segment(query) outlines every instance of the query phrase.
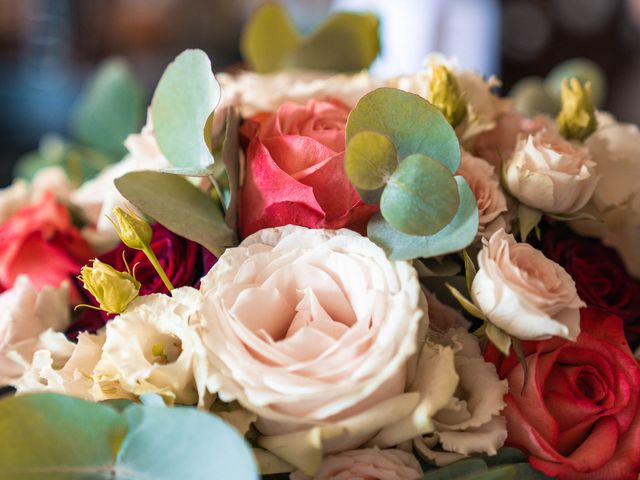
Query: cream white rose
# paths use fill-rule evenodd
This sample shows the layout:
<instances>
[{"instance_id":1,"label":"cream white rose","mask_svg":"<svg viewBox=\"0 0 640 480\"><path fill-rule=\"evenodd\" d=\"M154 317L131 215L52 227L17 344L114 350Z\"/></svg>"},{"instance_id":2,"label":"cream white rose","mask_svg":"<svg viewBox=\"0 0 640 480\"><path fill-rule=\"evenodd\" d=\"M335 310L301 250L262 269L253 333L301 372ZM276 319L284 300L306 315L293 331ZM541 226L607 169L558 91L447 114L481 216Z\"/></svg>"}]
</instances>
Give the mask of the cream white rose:
<instances>
[{"instance_id":1,"label":"cream white rose","mask_svg":"<svg viewBox=\"0 0 640 480\"><path fill-rule=\"evenodd\" d=\"M398 449L388 449L382 450L375 448L348 451L335 455L330 455L324 458L322 465L318 473L311 477L301 472L295 472L290 476L290 480L342 480L365 479L390 480L415 480L422 477L422 470L419 463L413 455Z\"/></svg>"},{"instance_id":2,"label":"cream white rose","mask_svg":"<svg viewBox=\"0 0 640 480\"><path fill-rule=\"evenodd\" d=\"M436 413L434 420L435 432L413 440L418 453L431 462L439 466L447 465L475 453L485 453L494 456L507 438L506 421L500 414L505 405L503 398L509 390L507 380L500 380L493 364L484 361L478 340L464 328L457 327L442 335L432 331L431 337L444 345L451 345L455 353L455 367L460 379L456 392L448 405Z\"/></svg>"},{"instance_id":3,"label":"cream white rose","mask_svg":"<svg viewBox=\"0 0 640 480\"><path fill-rule=\"evenodd\" d=\"M589 206L592 213L602 221L585 221L573 222L572 226L582 234L599 237L607 245L614 248L618 251L630 273L640 279L640 180L640 132L637 126L631 124L619 123L610 114L599 112L597 116L598 128L585 142L590 151L601 178L596 188Z\"/></svg>"},{"instance_id":4,"label":"cream white rose","mask_svg":"<svg viewBox=\"0 0 640 480\"><path fill-rule=\"evenodd\" d=\"M114 383L119 384L122 390L136 396L148 393L157 393L164 396L168 401L184 404L193 404L203 400L203 389L198 387L196 379L206 376L206 359L199 335L196 330L201 302L201 294L190 286L172 290L172 295L155 294L139 297L130 304L125 312L107 323L104 342L100 359L92 373L96 383L92 392L96 399L113 397L111 390Z\"/></svg>"},{"instance_id":5,"label":"cream white rose","mask_svg":"<svg viewBox=\"0 0 640 480\"><path fill-rule=\"evenodd\" d=\"M355 74L329 74L321 72L304 71L284 72L265 74L260 74L252 72L242 72L236 75L223 73L217 74L216 78L221 85L222 95L218 110L230 106L238 107L241 115L246 118L262 111L271 112L276 111L282 103L289 101L304 104L310 99L324 100L329 99L337 99L350 107L354 107L360 98L383 84L374 79L366 72Z\"/></svg>"},{"instance_id":6,"label":"cream white rose","mask_svg":"<svg viewBox=\"0 0 640 480\"><path fill-rule=\"evenodd\" d=\"M23 371L23 366L13 360L9 353L14 350L22 356L30 357L37 347L38 338L40 334L49 329L62 330L68 326L70 319L68 291L66 283L59 288L46 286L38 292L33 287L26 276L19 276L12 288L0 294L0 384L21 375Z\"/></svg>"},{"instance_id":7,"label":"cream white rose","mask_svg":"<svg viewBox=\"0 0 640 480\"><path fill-rule=\"evenodd\" d=\"M310 230L302 227L288 226L260 231L245 239L239 247L228 249L202 281L203 305L203 340L208 351L211 371L207 386L224 401L236 401L258 415L257 428L262 434L259 444L309 474L317 472L323 454L354 448L367 441L383 447L394 445L431 430L431 413L447 403L457 383L452 350L418 340L417 335L424 304L416 272L408 262L390 262L383 251L369 240L351 231ZM416 359L415 353L424 342L425 346Z\"/></svg>"},{"instance_id":8,"label":"cream white rose","mask_svg":"<svg viewBox=\"0 0 640 480\"><path fill-rule=\"evenodd\" d=\"M586 305L578 298L574 281L561 266L545 257L540 251L526 243L517 243L513 236L499 230L485 243L478 257L478 271L472 283L471 291L472 299L491 323L508 334L523 340L540 340L555 336L575 340L580 332L580 316L579 309Z\"/></svg>"},{"instance_id":9,"label":"cream white rose","mask_svg":"<svg viewBox=\"0 0 640 480\"><path fill-rule=\"evenodd\" d=\"M566 141L558 134L545 129L520 140L506 166L505 175L508 188L511 194L527 206L546 212L566 214L573 213L583 208L592 196L599 178L595 171L595 165L588 150L583 146Z\"/></svg>"},{"instance_id":10,"label":"cream white rose","mask_svg":"<svg viewBox=\"0 0 640 480\"><path fill-rule=\"evenodd\" d=\"M507 206L507 202L494 169L488 162L463 151L459 168L457 174L464 177L474 194L478 206L479 220L478 237L488 237L501 228L508 232L510 228L510 219Z\"/></svg>"}]
</instances>

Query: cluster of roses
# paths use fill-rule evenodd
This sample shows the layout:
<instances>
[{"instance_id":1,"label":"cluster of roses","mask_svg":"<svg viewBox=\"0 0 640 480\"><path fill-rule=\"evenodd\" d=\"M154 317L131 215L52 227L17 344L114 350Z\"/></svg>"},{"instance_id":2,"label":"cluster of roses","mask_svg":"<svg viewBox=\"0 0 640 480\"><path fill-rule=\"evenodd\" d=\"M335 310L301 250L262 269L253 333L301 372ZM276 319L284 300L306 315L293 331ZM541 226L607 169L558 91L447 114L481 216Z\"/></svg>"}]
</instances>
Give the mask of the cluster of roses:
<instances>
[{"instance_id":1,"label":"cluster of roses","mask_svg":"<svg viewBox=\"0 0 640 480\"><path fill-rule=\"evenodd\" d=\"M105 215L125 203L112 181L127 172L167 166L149 124L126 142L131 155L75 190L59 170L42 170L30 185L20 181L0 193L0 378L23 392L54 391L97 401L157 393L168 402L208 408L254 439L254 452L265 472L294 471L291 478L420 478L423 473L415 455L439 467L478 453L494 454L506 443L526 451L532 466L557 478L636 478L640 470L640 367L631 350L640 337L640 285L628 274L640 275L639 131L599 112L584 142L581 133L562 131L565 124L546 117L524 118L491 92L493 82L447 65L465 99L465 114L455 127L463 150L460 170L476 197L479 213L477 271L468 272L470 300L458 297L467 311L484 320L483 328L492 342L484 347L469 330L469 319L424 288L412 263L389 260L383 250L366 237L366 224L377 209L362 200L344 173L345 127L350 111L364 94L384 84L432 99L433 64L421 73L382 82L364 74L332 76L292 74L220 76L224 106L238 108L243 119L239 137L244 161L238 204L240 246L228 249L219 257L155 224L150 246L173 288L170 292L142 252L120 243ZM133 265L140 292L118 316L82 308L72 314L71 305L101 303L84 292L75 277L87 260L96 257L121 272ZM520 243L509 233L515 224L526 240L525 218L538 218L547 213L540 243ZM501 339L519 349L508 355L500 351ZM587 211L599 216L600 222L575 214ZM572 229L600 240L579 237L561 221L570 223Z\"/></svg>"}]
</instances>

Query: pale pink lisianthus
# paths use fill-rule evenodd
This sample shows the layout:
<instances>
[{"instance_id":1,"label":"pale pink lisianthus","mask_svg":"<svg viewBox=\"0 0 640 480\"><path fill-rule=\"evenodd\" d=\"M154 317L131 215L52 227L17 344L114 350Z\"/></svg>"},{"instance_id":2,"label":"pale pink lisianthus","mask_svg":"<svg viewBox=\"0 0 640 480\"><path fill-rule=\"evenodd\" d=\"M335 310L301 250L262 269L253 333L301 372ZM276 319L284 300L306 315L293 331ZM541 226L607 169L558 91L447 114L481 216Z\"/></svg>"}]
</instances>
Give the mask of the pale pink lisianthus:
<instances>
[{"instance_id":1,"label":"pale pink lisianthus","mask_svg":"<svg viewBox=\"0 0 640 480\"><path fill-rule=\"evenodd\" d=\"M580 332L580 308L586 304L578 297L574 281L561 266L547 258L538 250L526 243L517 243L513 236L507 234L502 230L498 230L485 244L478 256L479 269L473 281L471 292L473 300L490 322L510 335L523 340L540 340L555 336L575 340Z\"/></svg>"}]
</instances>

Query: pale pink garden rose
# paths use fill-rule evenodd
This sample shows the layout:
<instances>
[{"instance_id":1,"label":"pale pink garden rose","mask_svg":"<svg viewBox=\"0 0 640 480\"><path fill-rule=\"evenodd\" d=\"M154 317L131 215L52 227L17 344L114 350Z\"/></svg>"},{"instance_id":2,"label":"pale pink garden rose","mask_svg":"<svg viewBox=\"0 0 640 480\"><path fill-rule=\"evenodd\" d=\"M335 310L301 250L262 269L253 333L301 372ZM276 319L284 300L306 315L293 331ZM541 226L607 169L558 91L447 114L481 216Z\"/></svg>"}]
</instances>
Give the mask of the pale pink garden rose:
<instances>
[{"instance_id":1,"label":"pale pink garden rose","mask_svg":"<svg viewBox=\"0 0 640 480\"><path fill-rule=\"evenodd\" d=\"M491 323L508 334L522 340L541 340L556 336L575 341L580 331L580 316L579 309L586 305L578 296L574 281L561 266L545 257L543 253L526 243L518 243L512 235L508 235L502 230L498 230L489 240L485 240L483 248L478 256L479 269L473 281L471 291L472 299Z\"/></svg>"},{"instance_id":2,"label":"pale pink garden rose","mask_svg":"<svg viewBox=\"0 0 640 480\"><path fill-rule=\"evenodd\" d=\"M478 237L489 237L496 231L501 228L506 231L510 231L510 218L507 206L507 201L494 168L489 163L482 159L474 156L463 150L457 174L464 177L474 194L478 206L479 220Z\"/></svg>"},{"instance_id":3,"label":"pale pink garden rose","mask_svg":"<svg viewBox=\"0 0 640 480\"><path fill-rule=\"evenodd\" d=\"M287 226L262 230L246 238L239 247L227 249L203 280L202 337L209 356L208 390L225 402L236 401L259 416L255 425L262 434L258 444L312 476L317 471L323 455L356 448L365 443L385 447L396 445L432 430L431 416L449 401L458 380L453 363L453 350L417 338L419 330L426 333L426 319L419 329L426 305L413 267L408 262L390 262L382 250L368 239L350 230L325 230ZM423 350L416 359L419 345Z\"/></svg>"},{"instance_id":4,"label":"pale pink garden rose","mask_svg":"<svg viewBox=\"0 0 640 480\"><path fill-rule=\"evenodd\" d=\"M566 214L574 213L584 207L591 197L597 185L599 177L595 172L595 164L591 159L589 151L586 147L565 140L557 133L547 130L543 130L519 141L511 158L507 161L505 172L507 186L511 194L527 206L549 213Z\"/></svg>"},{"instance_id":5,"label":"pale pink garden rose","mask_svg":"<svg viewBox=\"0 0 640 480\"><path fill-rule=\"evenodd\" d=\"M19 377L23 372L24 366L15 360L11 352L15 351L21 356L31 357L37 347L38 337L48 329L63 330L68 326L70 319L68 288L66 284L58 288L46 286L37 291L26 276L19 276L12 288L0 293L0 383Z\"/></svg>"},{"instance_id":6,"label":"pale pink garden rose","mask_svg":"<svg viewBox=\"0 0 640 480\"><path fill-rule=\"evenodd\" d=\"M475 140L474 145L473 153L477 156L486 160L499 172L503 162L506 162L512 155L519 139L523 136L527 136L535 133L543 129L547 129L553 131L559 131L553 119L545 115L537 115L532 118L526 117L514 110L503 114L496 120L496 124L494 128L480 134Z\"/></svg>"},{"instance_id":7,"label":"pale pink garden rose","mask_svg":"<svg viewBox=\"0 0 640 480\"><path fill-rule=\"evenodd\" d=\"M503 445L507 437L506 420L499 414L506 405L503 398L508 392L507 380L500 380L494 365L484 360L478 340L463 327L455 327L442 334L432 330L429 336L443 345L452 347L455 353L455 367L460 379L456 392L447 405L435 414L434 420L435 432L414 439L414 445L417 453L430 462L439 466L444 466L476 453L495 455ZM434 321L438 321L431 315Z\"/></svg>"},{"instance_id":8,"label":"pale pink garden rose","mask_svg":"<svg viewBox=\"0 0 640 480\"><path fill-rule=\"evenodd\" d=\"M382 450L375 448L348 451L335 455L330 455L324 458L319 472L315 476L310 476L298 471L290 474L290 480L352 480L356 479L387 480L415 480L422 477L422 470L419 463L413 455L398 449L388 449Z\"/></svg>"}]
</instances>

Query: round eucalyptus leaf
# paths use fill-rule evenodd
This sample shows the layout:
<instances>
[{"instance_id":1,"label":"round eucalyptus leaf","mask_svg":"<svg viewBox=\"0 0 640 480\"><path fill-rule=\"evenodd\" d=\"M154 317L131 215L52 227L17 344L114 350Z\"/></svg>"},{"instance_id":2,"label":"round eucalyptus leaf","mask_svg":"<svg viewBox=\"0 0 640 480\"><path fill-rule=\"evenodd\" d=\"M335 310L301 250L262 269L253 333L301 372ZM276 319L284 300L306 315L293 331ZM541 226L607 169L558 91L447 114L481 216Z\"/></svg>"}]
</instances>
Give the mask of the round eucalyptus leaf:
<instances>
[{"instance_id":1,"label":"round eucalyptus leaf","mask_svg":"<svg viewBox=\"0 0 640 480\"><path fill-rule=\"evenodd\" d=\"M431 235L441 230L448 225L458 210L459 202L458 188L454 177L448 169L438 161L421 154L414 154L404 159L389 180L382 195L380 204L382 215L390 225L401 232L409 235L424 236Z\"/></svg>"},{"instance_id":2,"label":"round eucalyptus leaf","mask_svg":"<svg viewBox=\"0 0 640 480\"><path fill-rule=\"evenodd\" d=\"M346 129L347 144L357 134L363 131L373 131L388 137L397 148L397 158L403 159L413 154L419 153L435 159L447 166L451 173L455 173L460 163L460 147L454 130L440 111L426 100L417 95L393 88L384 87L375 90L362 97L349 116Z\"/></svg>"},{"instance_id":3,"label":"round eucalyptus leaf","mask_svg":"<svg viewBox=\"0 0 640 480\"><path fill-rule=\"evenodd\" d=\"M203 168L215 163L208 144L208 132L205 127L220 98L220 87L213 74L211 63L207 55L202 50L185 50L166 68L156 88L151 104L151 115L156 139L163 154L173 166L185 168Z\"/></svg>"},{"instance_id":4,"label":"round eucalyptus leaf","mask_svg":"<svg viewBox=\"0 0 640 480\"><path fill-rule=\"evenodd\" d=\"M386 136L375 132L364 131L357 134L350 140L345 153L345 170L348 178L356 188L366 190L375 190L383 186L392 175L398 164L395 146Z\"/></svg>"}]
</instances>

